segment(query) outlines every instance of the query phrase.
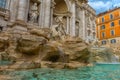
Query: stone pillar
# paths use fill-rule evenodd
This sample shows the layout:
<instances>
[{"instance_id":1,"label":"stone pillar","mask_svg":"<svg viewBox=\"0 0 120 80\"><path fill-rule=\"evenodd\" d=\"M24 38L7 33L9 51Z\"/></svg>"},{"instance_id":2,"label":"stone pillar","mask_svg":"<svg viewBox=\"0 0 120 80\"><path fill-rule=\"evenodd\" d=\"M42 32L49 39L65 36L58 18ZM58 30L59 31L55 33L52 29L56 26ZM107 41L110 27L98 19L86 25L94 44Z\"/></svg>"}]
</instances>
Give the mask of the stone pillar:
<instances>
[{"instance_id":1,"label":"stone pillar","mask_svg":"<svg viewBox=\"0 0 120 80\"><path fill-rule=\"evenodd\" d=\"M70 21L71 22L70 25L70 34L71 36L75 36L75 18L76 12L75 5L75 1L72 1L71 8L72 15Z\"/></svg>"},{"instance_id":2,"label":"stone pillar","mask_svg":"<svg viewBox=\"0 0 120 80\"><path fill-rule=\"evenodd\" d=\"M27 1L26 6L26 12L25 17L25 21L28 22L28 16L30 3L30 0L25 0Z\"/></svg>"},{"instance_id":3,"label":"stone pillar","mask_svg":"<svg viewBox=\"0 0 120 80\"><path fill-rule=\"evenodd\" d=\"M53 11L55 7L56 2L55 4L54 0L52 0L51 3L51 9L50 13L51 11L50 20L50 25L52 28L53 24Z\"/></svg>"},{"instance_id":4,"label":"stone pillar","mask_svg":"<svg viewBox=\"0 0 120 80\"><path fill-rule=\"evenodd\" d=\"M26 10L27 0L19 0L18 8L17 19L17 20L22 21L24 22L26 17Z\"/></svg>"},{"instance_id":5,"label":"stone pillar","mask_svg":"<svg viewBox=\"0 0 120 80\"><path fill-rule=\"evenodd\" d=\"M10 9L10 22L12 22L16 21L16 18L18 5L19 0L10 0L10 2L9 5L10 3L9 11ZM6 0L8 1L9 1L9 0ZM7 7L8 7L8 6L7 5Z\"/></svg>"},{"instance_id":6,"label":"stone pillar","mask_svg":"<svg viewBox=\"0 0 120 80\"><path fill-rule=\"evenodd\" d=\"M96 21L94 19L94 27L95 37L95 41L97 38L97 34L96 25Z\"/></svg>"},{"instance_id":7,"label":"stone pillar","mask_svg":"<svg viewBox=\"0 0 120 80\"><path fill-rule=\"evenodd\" d=\"M86 11L82 10L82 20L83 26L82 24L83 30L83 40L85 40L86 36L85 31L86 33L85 24L85 12Z\"/></svg>"},{"instance_id":8,"label":"stone pillar","mask_svg":"<svg viewBox=\"0 0 120 80\"><path fill-rule=\"evenodd\" d=\"M42 28L49 28L50 27L51 15L51 0L41 0L40 11L40 15L39 24L41 27Z\"/></svg>"},{"instance_id":9,"label":"stone pillar","mask_svg":"<svg viewBox=\"0 0 120 80\"><path fill-rule=\"evenodd\" d=\"M49 28L50 26L50 21L51 11L50 13L51 9L51 0L43 0L47 3L44 4L46 4L45 8L45 12L44 19L45 17L44 22L44 27Z\"/></svg>"},{"instance_id":10,"label":"stone pillar","mask_svg":"<svg viewBox=\"0 0 120 80\"><path fill-rule=\"evenodd\" d=\"M89 20L90 24L89 22L90 25L90 39L94 38L93 37L93 27L90 15L89 18L90 22Z\"/></svg>"},{"instance_id":11,"label":"stone pillar","mask_svg":"<svg viewBox=\"0 0 120 80\"><path fill-rule=\"evenodd\" d=\"M45 7L44 1L46 0L41 0L40 9L39 17L40 15L39 20L39 24L42 29L44 26L43 27L44 23L44 5Z\"/></svg>"},{"instance_id":12,"label":"stone pillar","mask_svg":"<svg viewBox=\"0 0 120 80\"><path fill-rule=\"evenodd\" d=\"M82 37L82 33L81 32L82 29L81 26L80 22L81 23L79 20L79 37Z\"/></svg>"},{"instance_id":13,"label":"stone pillar","mask_svg":"<svg viewBox=\"0 0 120 80\"><path fill-rule=\"evenodd\" d=\"M70 31L69 27L70 21L69 23L70 19L68 15L67 17L67 28L66 32L68 35Z\"/></svg>"}]
</instances>

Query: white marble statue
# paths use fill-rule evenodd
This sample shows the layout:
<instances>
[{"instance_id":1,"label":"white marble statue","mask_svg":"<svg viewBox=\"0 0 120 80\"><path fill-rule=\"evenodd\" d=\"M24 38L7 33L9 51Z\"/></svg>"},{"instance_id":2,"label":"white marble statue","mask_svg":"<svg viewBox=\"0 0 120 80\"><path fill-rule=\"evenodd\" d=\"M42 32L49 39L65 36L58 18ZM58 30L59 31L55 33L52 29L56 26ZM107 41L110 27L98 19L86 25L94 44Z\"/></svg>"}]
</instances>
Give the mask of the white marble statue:
<instances>
[{"instance_id":1,"label":"white marble statue","mask_svg":"<svg viewBox=\"0 0 120 80\"><path fill-rule=\"evenodd\" d=\"M30 22L35 23L37 23L37 19L39 14L38 13L38 8L37 3L35 3L31 6L30 13Z\"/></svg>"},{"instance_id":2,"label":"white marble statue","mask_svg":"<svg viewBox=\"0 0 120 80\"><path fill-rule=\"evenodd\" d=\"M61 38L63 38L66 34L64 27L63 20L62 22L63 17L57 17L55 18L56 24L57 25L53 25L51 29L52 31L52 35L53 37L57 36Z\"/></svg>"}]
</instances>

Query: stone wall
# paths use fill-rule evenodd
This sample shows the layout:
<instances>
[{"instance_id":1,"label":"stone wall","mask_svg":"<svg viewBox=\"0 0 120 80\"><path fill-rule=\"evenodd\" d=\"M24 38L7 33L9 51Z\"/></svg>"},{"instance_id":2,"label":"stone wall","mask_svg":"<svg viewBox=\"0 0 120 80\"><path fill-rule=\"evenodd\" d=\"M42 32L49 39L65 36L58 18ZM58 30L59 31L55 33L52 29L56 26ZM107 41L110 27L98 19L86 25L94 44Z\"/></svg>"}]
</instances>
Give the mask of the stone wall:
<instances>
[{"instance_id":1,"label":"stone wall","mask_svg":"<svg viewBox=\"0 0 120 80\"><path fill-rule=\"evenodd\" d=\"M81 1L77 0L42 0L12 0L10 1L8 0L4 14L6 15L4 17L3 15L1 19L4 18L3 21L6 20L7 20L6 26L9 25L13 27L15 27L18 25L22 27L25 27L29 25L33 25L39 28L50 28L55 25L58 25L62 24L63 28L65 31L67 35L73 36L80 37L87 42L90 42L94 40L95 39L94 35L95 37L95 11L87 4L86 0ZM87 34L89 34L88 32L90 31L90 35ZM1 14L3 13L0 13Z\"/></svg>"}]
</instances>

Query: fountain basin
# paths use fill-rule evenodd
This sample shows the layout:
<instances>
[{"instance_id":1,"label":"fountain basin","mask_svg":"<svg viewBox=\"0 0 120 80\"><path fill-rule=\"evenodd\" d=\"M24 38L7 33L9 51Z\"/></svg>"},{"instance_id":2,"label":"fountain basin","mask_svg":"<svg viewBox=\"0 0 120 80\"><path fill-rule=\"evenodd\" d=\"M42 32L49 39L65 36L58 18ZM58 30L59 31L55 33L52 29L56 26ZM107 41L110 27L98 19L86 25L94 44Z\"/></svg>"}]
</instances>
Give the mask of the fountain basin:
<instances>
[{"instance_id":1,"label":"fountain basin","mask_svg":"<svg viewBox=\"0 0 120 80\"><path fill-rule=\"evenodd\" d=\"M13 63L10 61L2 61L4 60L0 61L0 66L9 65Z\"/></svg>"},{"instance_id":2,"label":"fountain basin","mask_svg":"<svg viewBox=\"0 0 120 80\"><path fill-rule=\"evenodd\" d=\"M109 63L105 62L99 62L94 64L100 65L99 64L103 65L101 64L106 65L104 64L108 65L112 65L116 64L120 65L120 63L119 62L111 63L107 62Z\"/></svg>"},{"instance_id":3,"label":"fountain basin","mask_svg":"<svg viewBox=\"0 0 120 80\"><path fill-rule=\"evenodd\" d=\"M10 80L15 80L13 79L21 80L120 80L120 75L119 77L120 71L120 64L97 64L91 67L83 67L76 69L58 69L44 68L38 69L24 70L8 71L6 75L8 75L14 78Z\"/></svg>"}]
</instances>

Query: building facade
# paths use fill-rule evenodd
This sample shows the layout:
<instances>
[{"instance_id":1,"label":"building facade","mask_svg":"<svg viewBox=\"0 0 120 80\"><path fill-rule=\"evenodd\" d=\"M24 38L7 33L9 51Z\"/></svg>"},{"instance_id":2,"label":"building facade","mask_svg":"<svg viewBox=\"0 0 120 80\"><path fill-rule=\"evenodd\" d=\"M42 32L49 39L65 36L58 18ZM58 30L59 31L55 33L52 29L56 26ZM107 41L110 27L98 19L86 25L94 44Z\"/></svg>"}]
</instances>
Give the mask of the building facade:
<instances>
[{"instance_id":1,"label":"building facade","mask_svg":"<svg viewBox=\"0 0 120 80\"><path fill-rule=\"evenodd\" d=\"M80 37L88 43L90 43L94 41L95 39L96 41L96 29L95 31L96 27L96 13L94 9L90 6L88 4L84 4L80 7L82 7L82 11L81 9L80 14L81 18L80 16L81 23L80 28L81 26L80 31L81 29L80 33Z\"/></svg>"},{"instance_id":2,"label":"building facade","mask_svg":"<svg viewBox=\"0 0 120 80\"><path fill-rule=\"evenodd\" d=\"M97 22L96 20L97 24L97 37L100 41L101 45L104 46L113 47L115 49L119 49L120 37L120 8L118 7L119 8L115 8L113 9L100 14L97 16Z\"/></svg>"},{"instance_id":3,"label":"building facade","mask_svg":"<svg viewBox=\"0 0 120 80\"><path fill-rule=\"evenodd\" d=\"M64 29L66 33L67 34L71 36L75 36L80 37L84 40L88 42L90 42L94 40L95 38L95 17L96 19L95 11L87 4L87 0L0 0L0 22L1 20L0 26L2 31L4 31L11 26L13 27L15 31L27 31L27 28L25 28L31 26L35 26L38 28L50 28L54 26L59 24L59 20L63 23Z\"/></svg>"}]
</instances>

